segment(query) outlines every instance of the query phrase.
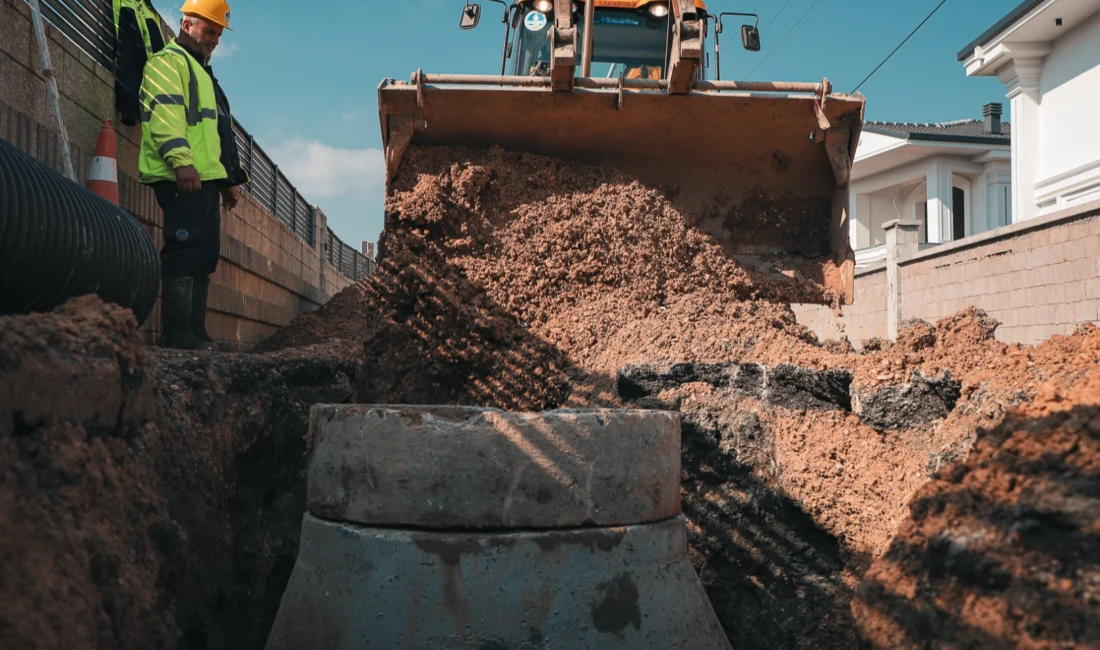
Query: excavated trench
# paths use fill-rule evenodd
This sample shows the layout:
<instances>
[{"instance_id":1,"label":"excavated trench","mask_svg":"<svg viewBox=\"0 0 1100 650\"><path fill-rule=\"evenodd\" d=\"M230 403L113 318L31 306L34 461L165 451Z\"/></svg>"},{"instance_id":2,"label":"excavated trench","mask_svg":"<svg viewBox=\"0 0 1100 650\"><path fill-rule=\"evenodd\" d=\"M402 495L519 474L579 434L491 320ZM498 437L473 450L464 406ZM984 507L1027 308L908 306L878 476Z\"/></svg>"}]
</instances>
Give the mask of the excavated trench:
<instances>
[{"instance_id":1,"label":"excavated trench","mask_svg":"<svg viewBox=\"0 0 1100 650\"><path fill-rule=\"evenodd\" d=\"M313 403L467 404L526 410L594 406L673 409L682 414L681 503L688 520L691 558L730 640L738 648L981 647L1096 645L1100 484L1096 407L1100 402L1100 330L1090 327L1032 348L1000 344L992 337L996 324L972 309L935 324L910 322L895 344L866 345L861 355L844 342L821 344L796 323L787 303L828 290L811 278L770 273L764 263L731 262L658 192L603 170L499 152L413 151L387 208L401 226L387 234L389 255L377 273L285 328L254 354L186 353L147 349L127 312L83 297L51 313L0 319L0 597L0 645L6 648L262 648L296 557L305 498L308 410Z\"/></svg>"}]
</instances>

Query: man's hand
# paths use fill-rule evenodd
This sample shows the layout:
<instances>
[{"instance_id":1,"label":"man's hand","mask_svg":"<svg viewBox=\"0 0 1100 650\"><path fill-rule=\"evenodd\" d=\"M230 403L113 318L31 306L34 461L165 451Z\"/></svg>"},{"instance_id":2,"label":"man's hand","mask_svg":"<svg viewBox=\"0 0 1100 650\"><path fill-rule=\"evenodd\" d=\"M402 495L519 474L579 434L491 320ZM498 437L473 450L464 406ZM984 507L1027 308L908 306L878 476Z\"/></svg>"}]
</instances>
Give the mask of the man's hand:
<instances>
[{"instance_id":1,"label":"man's hand","mask_svg":"<svg viewBox=\"0 0 1100 650\"><path fill-rule=\"evenodd\" d=\"M230 210L236 207L239 201L239 194L236 186L221 189L222 203L223 207Z\"/></svg>"},{"instance_id":2,"label":"man's hand","mask_svg":"<svg viewBox=\"0 0 1100 650\"><path fill-rule=\"evenodd\" d=\"M177 181L177 188L181 191L192 192L201 190L201 180L195 166L184 166L175 169Z\"/></svg>"}]
</instances>

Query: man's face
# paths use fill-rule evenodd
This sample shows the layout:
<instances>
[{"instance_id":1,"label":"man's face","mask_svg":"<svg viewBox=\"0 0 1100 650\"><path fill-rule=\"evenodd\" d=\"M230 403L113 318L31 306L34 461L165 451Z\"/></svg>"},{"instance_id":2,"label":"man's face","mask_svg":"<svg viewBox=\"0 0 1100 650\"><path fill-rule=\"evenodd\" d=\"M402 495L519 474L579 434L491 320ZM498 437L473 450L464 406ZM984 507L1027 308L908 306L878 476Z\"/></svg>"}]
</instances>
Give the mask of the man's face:
<instances>
[{"instance_id":1,"label":"man's face","mask_svg":"<svg viewBox=\"0 0 1100 650\"><path fill-rule=\"evenodd\" d=\"M183 22L183 28L190 37L196 41L206 58L210 58L218 45L223 31L221 26L199 17L186 17Z\"/></svg>"}]
</instances>

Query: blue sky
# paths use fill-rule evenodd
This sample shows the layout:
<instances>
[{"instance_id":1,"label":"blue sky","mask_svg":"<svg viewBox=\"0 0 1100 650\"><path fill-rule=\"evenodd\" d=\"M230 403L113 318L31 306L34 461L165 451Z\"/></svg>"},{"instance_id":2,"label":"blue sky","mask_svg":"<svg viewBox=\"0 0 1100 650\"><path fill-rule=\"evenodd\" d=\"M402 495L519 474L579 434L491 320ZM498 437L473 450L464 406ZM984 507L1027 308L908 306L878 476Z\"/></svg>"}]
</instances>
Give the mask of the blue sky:
<instances>
[{"instance_id":1,"label":"blue sky","mask_svg":"<svg viewBox=\"0 0 1100 650\"><path fill-rule=\"evenodd\" d=\"M233 103L235 115L282 168L307 200L320 206L336 234L357 249L361 241L375 241L382 225L384 171L375 90L383 78L407 79L418 67L433 73L498 73L503 39L499 4L483 1L483 18L477 30L461 31L457 28L463 0L323 0L230 0L234 32L226 32L214 60L215 69ZM723 78L764 80L817 81L827 76L839 91L850 92L936 5L940 0L711 0L710 5L723 11L757 11L761 17L762 52L742 54L735 27L728 23L722 50ZM1001 101L1010 120L1003 87L993 78L967 78L955 54L1017 5L1020 0L950 0L860 91L868 97L867 118L873 120L932 122L981 117L982 104ZM169 22L178 21L179 1L153 0Z\"/></svg>"}]
</instances>

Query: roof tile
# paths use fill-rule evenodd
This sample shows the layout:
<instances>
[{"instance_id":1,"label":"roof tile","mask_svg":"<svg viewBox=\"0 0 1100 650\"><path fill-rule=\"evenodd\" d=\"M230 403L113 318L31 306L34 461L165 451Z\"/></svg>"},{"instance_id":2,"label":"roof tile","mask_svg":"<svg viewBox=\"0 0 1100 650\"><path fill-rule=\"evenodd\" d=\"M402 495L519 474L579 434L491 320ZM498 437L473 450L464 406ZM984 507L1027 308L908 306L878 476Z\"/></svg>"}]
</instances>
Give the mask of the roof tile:
<instances>
[{"instance_id":1,"label":"roof tile","mask_svg":"<svg viewBox=\"0 0 1100 650\"><path fill-rule=\"evenodd\" d=\"M912 134L937 135L952 137L974 137L1010 141L1011 137L1010 123L1002 121L1000 134L993 134L985 131L984 121L972 119L938 123L920 123L886 122L869 121L864 123L864 128L869 130L905 136Z\"/></svg>"}]
</instances>

